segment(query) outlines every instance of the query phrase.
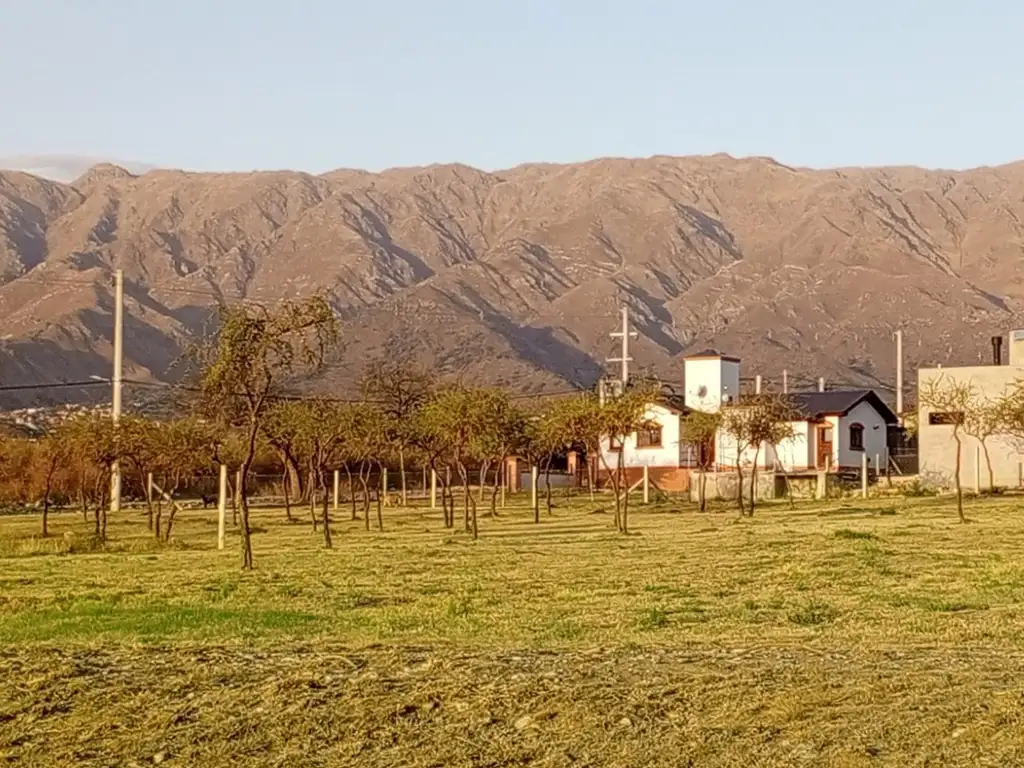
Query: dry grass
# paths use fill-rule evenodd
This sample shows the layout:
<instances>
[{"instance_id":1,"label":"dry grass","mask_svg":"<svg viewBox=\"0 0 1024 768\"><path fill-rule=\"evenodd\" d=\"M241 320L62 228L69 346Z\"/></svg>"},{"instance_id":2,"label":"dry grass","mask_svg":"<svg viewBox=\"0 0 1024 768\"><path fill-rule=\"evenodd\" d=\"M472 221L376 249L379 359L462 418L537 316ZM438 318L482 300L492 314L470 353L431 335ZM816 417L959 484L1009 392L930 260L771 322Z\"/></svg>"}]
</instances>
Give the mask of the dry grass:
<instances>
[{"instance_id":1,"label":"dry grass","mask_svg":"<svg viewBox=\"0 0 1024 768\"><path fill-rule=\"evenodd\" d=\"M700 515L686 505L661 504L634 515L635 536L618 536L609 517L584 502L567 502L536 527L522 506L481 522L481 541L442 529L439 513L385 510L386 532L364 532L360 521L339 523L332 552L303 523L287 524L281 510L258 510L254 574L240 573L236 539L217 553L214 512L185 514L170 548L151 543L137 511L111 521L109 547L91 552L86 527L76 515L56 515L50 540L32 539L36 518L0 518L0 756L29 765L117 765L158 761L194 765L409 765L1008 765L1024 763L1024 645L1021 641L1024 527L1018 498L978 499L967 507L973 523L961 526L948 499L891 499L762 508L753 520L736 522L733 511Z\"/></svg>"}]
</instances>

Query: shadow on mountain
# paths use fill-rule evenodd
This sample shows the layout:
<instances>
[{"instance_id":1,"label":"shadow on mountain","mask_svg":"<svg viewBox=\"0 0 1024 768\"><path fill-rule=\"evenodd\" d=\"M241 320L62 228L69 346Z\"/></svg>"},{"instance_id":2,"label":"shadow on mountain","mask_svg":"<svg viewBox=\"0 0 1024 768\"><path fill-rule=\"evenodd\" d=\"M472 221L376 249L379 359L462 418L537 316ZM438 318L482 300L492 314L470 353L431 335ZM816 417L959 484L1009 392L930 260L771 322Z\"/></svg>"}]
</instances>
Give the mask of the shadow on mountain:
<instances>
[{"instance_id":1,"label":"shadow on mountain","mask_svg":"<svg viewBox=\"0 0 1024 768\"><path fill-rule=\"evenodd\" d=\"M24 387L24 389L0 391L0 408L19 408L67 403L92 403L109 402L111 395L110 384L104 381L77 387L62 386L67 382L89 381L94 376L100 379L109 379L112 373L110 361L97 352L85 349L69 350L52 340L35 338L30 340L9 342L0 350L0 379L5 387Z\"/></svg>"},{"instance_id":2,"label":"shadow on mountain","mask_svg":"<svg viewBox=\"0 0 1024 768\"><path fill-rule=\"evenodd\" d=\"M556 329L549 326L539 327L520 325L502 314L477 292L463 284L464 297L447 294L448 298L463 311L476 314L487 327L508 342L519 357L575 385L589 388L595 383L603 372L603 368L593 357L559 339L555 334Z\"/></svg>"}]
</instances>

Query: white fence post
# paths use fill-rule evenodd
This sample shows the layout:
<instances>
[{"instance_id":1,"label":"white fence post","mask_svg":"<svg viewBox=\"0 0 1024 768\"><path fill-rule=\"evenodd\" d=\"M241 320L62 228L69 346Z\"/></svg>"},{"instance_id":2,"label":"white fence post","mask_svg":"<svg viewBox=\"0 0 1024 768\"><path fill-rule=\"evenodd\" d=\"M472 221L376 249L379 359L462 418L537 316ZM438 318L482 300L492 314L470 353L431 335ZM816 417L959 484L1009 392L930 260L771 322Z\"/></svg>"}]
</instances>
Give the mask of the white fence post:
<instances>
[{"instance_id":1,"label":"white fence post","mask_svg":"<svg viewBox=\"0 0 1024 768\"><path fill-rule=\"evenodd\" d=\"M336 468L333 472L333 510L336 514L339 509L340 485L340 471Z\"/></svg>"},{"instance_id":2,"label":"white fence post","mask_svg":"<svg viewBox=\"0 0 1024 768\"><path fill-rule=\"evenodd\" d=\"M862 498L867 498L868 494L868 458L866 453L862 453L861 472L861 492Z\"/></svg>"},{"instance_id":3,"label":"white fence post","mask_svg":"<svg viewBox=\"0 0 1024 768\"><path fill-rule=\"evenodd\" d=\"M538 501L538 465L533 465L531 469L531 509L536 509Z\"/></svg>"},{"instance_id":4,"label":"white fence post","mask_svg":"<svg viewBox=\"0 0 1024 768\"><path fill-rule=\"evenodd\" d=\"M981 489L981 450L980 446L976 446L974 464L974 491L976 495L980 495Z\"/></svg>"},{"instance_id":5,"label":"white fence post","mask_svg":"<svg viewBox=\"0 0 1024 768\"><path fill-rule=\"evenodd\" d=\"M430 507L432 510L436 509L437 493L437 475L436 470L431 469L430 488Z\"/></svg>"},{"instance_id":6,"label":"white fence post","mask_svg":"<svg viewBox=\"0 0 1024 768\"><path fill-rule=\"evenodd\" d=\"M649 467L645 464L643 467L643 504L649 504L650 496Z\"/></svg>"}]
</instances>

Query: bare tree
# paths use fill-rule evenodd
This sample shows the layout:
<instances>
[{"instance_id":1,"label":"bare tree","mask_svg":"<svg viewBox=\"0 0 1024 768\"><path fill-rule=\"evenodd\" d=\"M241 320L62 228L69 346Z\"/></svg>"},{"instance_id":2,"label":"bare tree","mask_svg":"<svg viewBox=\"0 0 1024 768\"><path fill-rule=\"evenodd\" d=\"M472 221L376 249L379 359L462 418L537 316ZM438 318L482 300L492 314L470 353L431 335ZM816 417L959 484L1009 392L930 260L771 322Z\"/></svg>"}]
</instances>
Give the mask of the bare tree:
<instances>
[{"instance_id":1,"label":"bare tree","mask_svg":"<svg viewBox=\"0 0 1024 768\"><path fill-rule=\"evenodd\" d=\"M242 566L246 571L253 568L250 519L246 485L249 472L257 452L257 444L268 408L290 378L299 373L315 370L322 365L327 351L337 338L337 327L333 312L323 296L317 295L301 302L285 301L273 309L252 303L220 308L220 328L216 341L199 352L203 368L200 383L204 404L208 413L242 426L245 431L245 454L240 467L240 486Z\"/></svg>"},{"instance_id":2,"label":"bare tree","mask_svg":"<svg viewBox=\"0 0 1024 768\"><path fill-rule=\"evenodd\" d=\"M374 359L366 366L360 380L360 386L364 399L378 406L387 418L387 437L393 443L399 466L402 506L408 506L408 493L406 475L406 461L408 452L414 441L413 425L416 413L427 402L434 387L433 377L426 371L409 362Z\"/></svg>"},{"instance_id":3,"label":"bare tree","mask_svg":"<svg viewBox=\"0 0 1024 768\"><path fill-rule=\"evenodd\" d=\"M955 482L958 516L961 523L967 522L963 508L963 497L961 477L964 425L977 393L974 384L969 381L959 381L943 374L924 380L920 385L919 398L920 405L929 410L931 419L950 427L952 436L956 447L955 472Z\"/></svg>"},{"instance_id":4,"label":"bare tree","mask_svg":"<svg viewBox=\"0 0 1024 768\"><path fill-rule=\"evenodd\" d=\"M698 479L698 499L700 511L705 513L707 504L707 474L713 467L715 459L715 446L722 419L720 413L716 412L691 411L682 421L682 438L695 447L697 455Z\"/></svg>"}]
</instances>

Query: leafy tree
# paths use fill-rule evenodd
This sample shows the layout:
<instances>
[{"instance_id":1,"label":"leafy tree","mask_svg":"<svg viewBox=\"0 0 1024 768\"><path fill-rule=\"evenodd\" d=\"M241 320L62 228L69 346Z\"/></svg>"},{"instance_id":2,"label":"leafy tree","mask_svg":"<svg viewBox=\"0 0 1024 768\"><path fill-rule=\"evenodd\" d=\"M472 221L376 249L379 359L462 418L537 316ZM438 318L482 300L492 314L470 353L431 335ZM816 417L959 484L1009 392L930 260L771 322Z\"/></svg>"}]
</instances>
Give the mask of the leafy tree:
<instances>
[{"instance_id":1,"label":"leafy tree","mask_svg":"<svg viewBox=\"0 0 1024 768\"><path fill-rule=\"evenodd\" d=\"M402 505L408 506L408 496L406 476L406 464L407 454L414 444L415 417L418 411L429 399L434 386L434 379L429 373L408 362L374 359L366 367L360 379L360 387L364 398L379 407L387 419L387 435L398 457Z\"/></svg>"},{"instance_id":2,"label":"leafy tree","mask_svg":"<svg viewBox=\"0 0 1024 768\"><path fill-rule=\"evenodd\" d=\"M240 487L242 568L248 570L253 566L250 522L246 483L257 449L257 443L270 405L290 378L302 372L309 372L322 366L326 352L337 339L337 324L333 313L324 296L316 295L302 302L285 301L273 309L255 304L220 307L220 328L216 341L199 352L203 368L200 384L206 411L244 429L245 451L240 468Z\"/></svg>"},{"instance_id":3,"label":"leafy tree","mask_svg":"<svg viewBox=\"0 0 1024 768\"><path fill-rule=\"evenodd\" d=\"M682 421L682 439L695 447L697 455L698 479L698 496L700 512L705 512L707 505L707 473L712 469L715 455L715 445L719 429L722 422L721 413L715 412L691 411Z\"/></svg>"},{"instance_id":4,"label":"leafy tree","mask_svg":"<svg viewBox=\"0 0 1024 768\"><path fill-rule=\"evenodd\" d=\"M956 446L955 477L958 516L961 523L967 523L963 508L963 498L961 477L963 438L966 416L977 396L976 388L972 382L958 381L943 374L921 382L919 394L920 405L932 412L942 413L949 421L953 438Z\"/></svg>"},{"instance_id":5,"label":"leafy tree","mask_svg":"<svg viewBox=\"0 0 1024 768\"><path fill-rule=\"evenodd\" d=\"M333 467L340 464L345 432L351 425L343 408L326 400L316 399L299 404L293 412L297 430L297 445L302 447L298 449L307 458L310 481L320 492L322 502L321 519L325 547L329 549L333 547L330 523L330 495L327 478ZM310 488L311 507L315 503L316 491ZM314 515L314 531L317 524Z\"/></svg>"},{"instance_id":6,"label":"leafy tree","mask_svg":"<svg viewBox=\"0 0 1024 768\"><path fill-rule=\"evenodd\" d=\"M515 453L522 443L525 433L525 416L511 401L506 393L498 390L493 390L482 403L484 428L477 437L474 450L481 458L481 492L486 484L486 467L493 462L495 469L490 501L490 512L492 516L497 516L497 500L504 468L508 458Z\"/></svg>"}]
</instances>

